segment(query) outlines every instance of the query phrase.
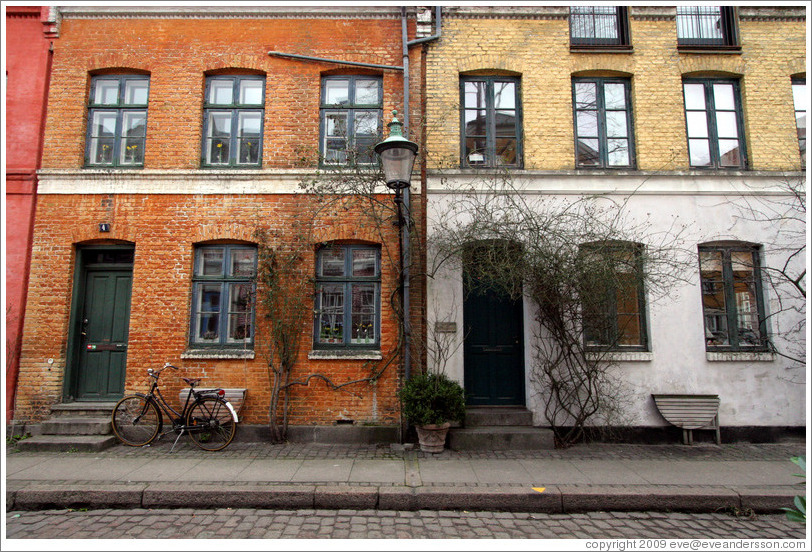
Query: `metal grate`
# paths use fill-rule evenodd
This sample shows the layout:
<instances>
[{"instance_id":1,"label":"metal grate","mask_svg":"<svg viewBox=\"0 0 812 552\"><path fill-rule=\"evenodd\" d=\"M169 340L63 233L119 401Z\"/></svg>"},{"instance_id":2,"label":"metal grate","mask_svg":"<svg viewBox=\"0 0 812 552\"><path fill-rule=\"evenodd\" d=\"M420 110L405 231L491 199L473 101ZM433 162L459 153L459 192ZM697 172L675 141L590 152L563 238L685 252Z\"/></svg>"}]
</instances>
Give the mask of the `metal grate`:
<instances>
[{"instance_id":1,"label":"metal grate","mask_svg":"<svg viewBox=\"0 0 812 552\"><path fill-rule=\"evenodd\" d=\"M571 45L584 47L595 46L610 46L629 45L628 33L626 25L625 8L609 6L571 6L570 11L570 29Z\"/></svg>"},{"instance_id":2,"label":"metal grate","mask_svg":"<svg viewBox=\"0 0 812 552\"><path fill-rule=\"evenodd\" d=\"M737 41L734 13L732 8L715 6L682 6L677 8L677 15L676 19L678 42L680 46L708 47L737 46Z\"/></svg>"}]
</instances>

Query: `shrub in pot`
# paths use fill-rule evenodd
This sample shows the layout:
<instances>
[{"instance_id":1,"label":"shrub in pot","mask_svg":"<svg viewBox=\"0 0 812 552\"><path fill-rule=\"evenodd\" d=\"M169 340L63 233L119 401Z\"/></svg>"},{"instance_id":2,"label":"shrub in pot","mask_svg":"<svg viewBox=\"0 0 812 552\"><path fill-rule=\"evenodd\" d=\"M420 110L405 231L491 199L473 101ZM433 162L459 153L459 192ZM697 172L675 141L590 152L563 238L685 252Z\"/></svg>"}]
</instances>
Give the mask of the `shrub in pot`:
<instances>
[{"instance_id":1,"label":"shrub in pot","mask_svg":"<svg viewBox=\"0 0 812 552\"><path fill-rule=\"evenodd\" d=\"M463 421L465 414L464 390L458 383L441 373L418 374L406 381L399 394L403 407L403 413L407 420L416 426L422 450L426 452L441 452L444 448L446 436L451 421Z\"/></svg>"}]
</instances>

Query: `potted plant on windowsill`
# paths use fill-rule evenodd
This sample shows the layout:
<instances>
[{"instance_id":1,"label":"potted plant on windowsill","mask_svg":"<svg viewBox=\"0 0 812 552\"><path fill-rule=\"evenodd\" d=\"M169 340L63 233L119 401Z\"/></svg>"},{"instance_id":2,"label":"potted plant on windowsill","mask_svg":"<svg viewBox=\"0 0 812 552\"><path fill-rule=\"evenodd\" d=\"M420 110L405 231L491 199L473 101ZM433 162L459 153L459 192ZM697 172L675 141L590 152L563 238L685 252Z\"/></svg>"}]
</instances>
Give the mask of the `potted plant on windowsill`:
<instances>
[{"instance_id":1,"label":"potted plant on windowsill","mask_svg":"<svg viewBox=\"0 0 812 552\"><path fill-rule=\"evenodd\" d=\"M416 427L421 448L425 452L443 452L448 430L452 421L463 421L465 414L464 391L460 384L441 373L427 373L414 376L406 382L398 394L403 406L403 416Z\"/></svg>"}]
</instances>

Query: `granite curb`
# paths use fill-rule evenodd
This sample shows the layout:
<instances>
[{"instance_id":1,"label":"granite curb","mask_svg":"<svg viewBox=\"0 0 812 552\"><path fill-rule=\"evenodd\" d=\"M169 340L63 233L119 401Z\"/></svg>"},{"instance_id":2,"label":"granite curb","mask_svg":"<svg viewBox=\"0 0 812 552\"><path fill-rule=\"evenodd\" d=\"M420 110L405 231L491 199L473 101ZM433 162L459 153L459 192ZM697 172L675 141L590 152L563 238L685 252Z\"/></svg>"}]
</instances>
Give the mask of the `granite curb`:
<instances>
[{"instance_id":1,"label":"granite curb","mask_svg":"<svg viewBox=\"0 0 812 552\"><path fill-rule=\"evenodd\" d=\"M492 487L451 485L410 487L393 485L246 484L229 482L151 483L126 484L46 483L33 482L14 485L6 488L6 511L17 510L123 508L253 508L280 509L370 509L412 511L421 510L464 510L554 513L580 513L600 511L645 511L707 513L751 510L757 513L775 513L792 502L799 489L791 486L731 487L652 485L565 485L540 488L505 486Z\"/></svg>"}]
</instances>

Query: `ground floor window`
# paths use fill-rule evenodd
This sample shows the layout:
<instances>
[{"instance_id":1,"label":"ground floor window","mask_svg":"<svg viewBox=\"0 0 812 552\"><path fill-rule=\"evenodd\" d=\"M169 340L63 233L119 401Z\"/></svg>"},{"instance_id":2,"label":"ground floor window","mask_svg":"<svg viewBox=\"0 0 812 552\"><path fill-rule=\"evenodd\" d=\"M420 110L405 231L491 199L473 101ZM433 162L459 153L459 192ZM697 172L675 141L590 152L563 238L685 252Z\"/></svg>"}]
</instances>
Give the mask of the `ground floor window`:
<instances>
[{"instance_id":1,"label":"ground floor window","mask_svg":"<svg viewBox=\"0 0 812 552\"><path fill-rule=\"evenodd\" d=\"M196 247L195 254L191 317L191 344L198 346L243 346L254 342L254 277L256 273L256 247L241 245L210 245Z\"/></svg>"},{"instance_id":2,"label":"ground floor window","mask_svg":"<svg viewBox=\"0 0 812 552\"><path fill-rule=\"evenodd\" d=\"M329 245L320 249L317 254L317 288L315 306L314 343L315 348L378 348L380 344L380 248L358 245Z\"/></svg>"},{"instance_id":3,"label":"ground floor window","mask_svg":"<svg viewBox=\"0 0 812 552\"><path fill-rule=\"evenodd\" d=\"M727 351L763 349L766 344L764 322L764 310L760 274L760 259L758 246L746 244L730 244L732 245L699 246L699 258L706 345L708 351Z\"/></svg>"},{"instance_id":4,"label":"ground floor window","mask_svg":"<svg viewBox=\"0 0 812 552\"><path fill-rule=\"evenodd\" d=\"M590 269L583 279L581 297L585 345L589 348L609 350L648 350L648 344L645 315L645 301L642 260L643 246L639 244L620 242L587 243L581 247L581 254Z\"/></svg>"}]
</instances>

